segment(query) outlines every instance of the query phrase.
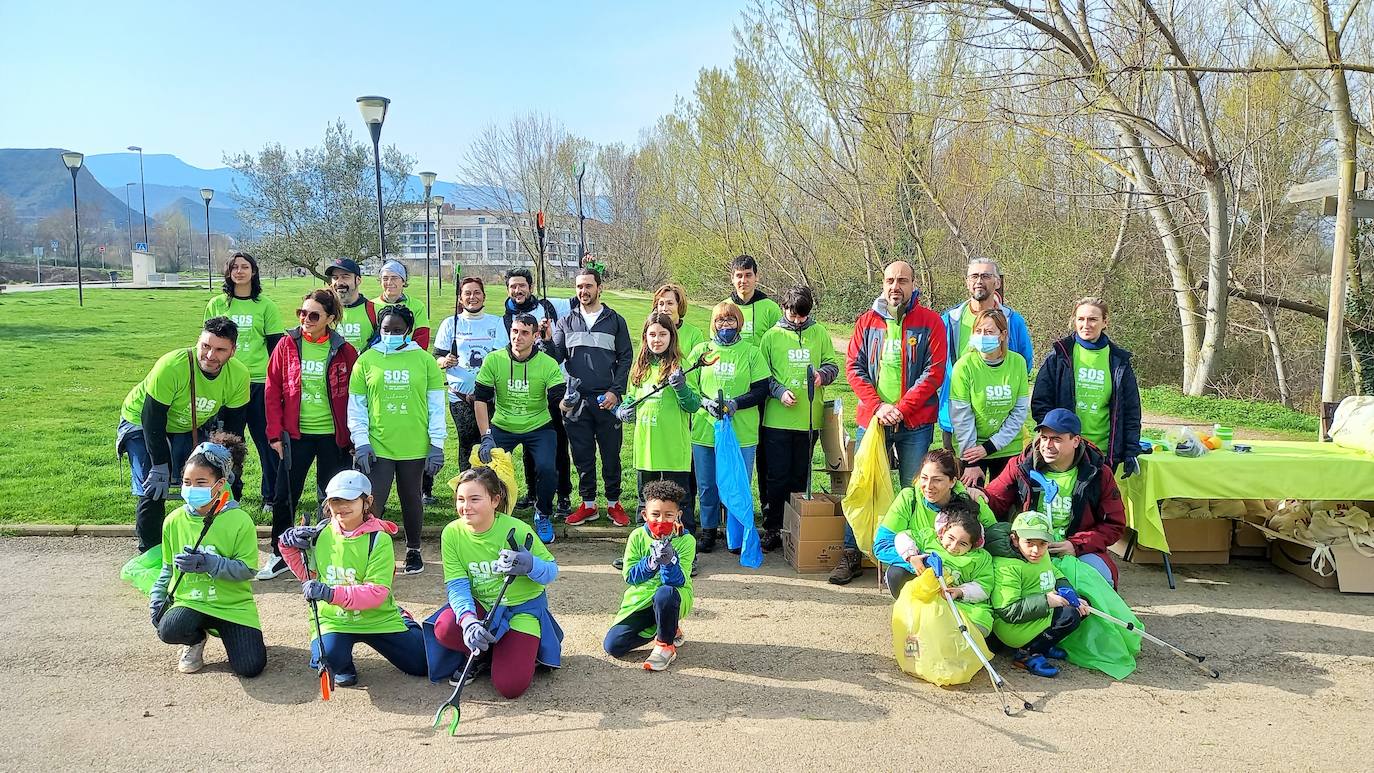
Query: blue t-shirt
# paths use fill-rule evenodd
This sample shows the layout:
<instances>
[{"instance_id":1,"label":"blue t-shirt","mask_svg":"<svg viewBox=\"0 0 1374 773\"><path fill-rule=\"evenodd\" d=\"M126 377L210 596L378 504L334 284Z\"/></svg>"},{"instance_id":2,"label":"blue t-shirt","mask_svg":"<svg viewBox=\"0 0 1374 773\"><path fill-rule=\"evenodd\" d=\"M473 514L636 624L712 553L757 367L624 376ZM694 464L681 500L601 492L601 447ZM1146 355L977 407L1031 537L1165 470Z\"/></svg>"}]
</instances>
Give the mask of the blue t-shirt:
<instances>
[{"instance_id":1,"label":"blue t-shirt","mask_svg":"<svg viewBox=\"0 0 1374 773\"><path fill-rule=\"evenodd\" d=\"M510 343L500 315L484 314L476 319L470 319L462 315L457 317L455 337L455 317L451 316L443 320L433 343L435 350L446 350L457 357L458 363L445 371L449 401L456 402L460 394L469 395L474 391L475 377L488 353L504 348Z\"/></svg>"}]
</instances>

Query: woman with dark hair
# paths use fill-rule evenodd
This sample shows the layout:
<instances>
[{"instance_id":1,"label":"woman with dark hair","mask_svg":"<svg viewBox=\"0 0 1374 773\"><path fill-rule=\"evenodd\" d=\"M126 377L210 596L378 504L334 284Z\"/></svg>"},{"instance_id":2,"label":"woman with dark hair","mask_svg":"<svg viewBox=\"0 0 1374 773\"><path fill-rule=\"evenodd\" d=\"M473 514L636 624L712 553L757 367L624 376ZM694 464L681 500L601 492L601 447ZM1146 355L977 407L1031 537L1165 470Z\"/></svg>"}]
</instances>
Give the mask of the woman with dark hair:
<instances>
[{"instance_id":1,"label":"woman with dark hair","mask_svg":"<svg viewBox=\"0 0 1374 773\"><path fill-rule=\"evenodd\" d=\"M882 520L874 537L873 554L885 563L895 564L902 555L896 544L897 535L906 532L914 536L928 530L936 530L937 519L947 510L956 506L977 513L978 521L984 526L991 526L998 521L985 502L972 500L960 480L960 463L951 451L941 448L929 451L923 459L916 481L902 489Z\"/></svg>"},{"instance_id":2,"label":"woman with dark hair","mask_svg":"<svg viewBox=\"0 0 1374 773\"><path fill-rule=\"evenodd\" d=\"M248 367L250 378L250 397L246 412L247 434L251 435L262 470L260 490L263 511L268 513L275 498L279 458L270 453L270 435L266 432L265 387L269 357L284 334L284 327L275 303L263 296L258 262L247 252L235 252L226 262L223 273L222 292L207 303L204 319L226 316L238 326L238 339L234 357ZM236 480L231 488L236 501L242 498L243 480Z\"/></svg>"},{"instance_id":3,"label":"woman with dark hair","mask_svg":"<svg viewBox=\"0 0 1374 773\"><path fill-rule=\"evenodd\" d=\"M295 514L313 461L318 481L328 481L348 466L351 441L347 424L348 386L358 354L335 328L344 315L341 298L329 287L307 292L295 314L300 324L288 332L273 351L268 366L265 399L267 431L278 458L287 462L273 506L271 546L273 558L256 576L261 580L272 579L288 569L279 546L279 536L296 522Z\"/></svg>"}]
</instances>

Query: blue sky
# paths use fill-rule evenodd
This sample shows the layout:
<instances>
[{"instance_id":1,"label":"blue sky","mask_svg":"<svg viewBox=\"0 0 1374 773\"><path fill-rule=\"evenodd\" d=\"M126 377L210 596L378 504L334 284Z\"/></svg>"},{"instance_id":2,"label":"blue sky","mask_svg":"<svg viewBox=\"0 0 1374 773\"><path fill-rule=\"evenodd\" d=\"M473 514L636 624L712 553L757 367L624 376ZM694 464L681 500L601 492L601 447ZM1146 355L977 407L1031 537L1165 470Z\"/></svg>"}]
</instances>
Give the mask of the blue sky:
<instances>
[{"instance_id":1,"label":"blue sky","mask_svg":"<svg viewBox=\"0 0 1374 773\"><path fill-rule=\"evenodd\" d=\"M239 0L229 3L0 0L0 29L5 30L0 63L5 82L0 147L65 147L96 155L139 144L149 153L172 153L199 167L220 166L223 151L255 150L271 140L292 148L319 143L327 122L344 116L359 137L368 136L353 100L359 95L379 94L393 99L382 137L417 158L417 169L431 169L452 181L467 143L486 125L532 109L553 114L572 131L599 143L632 141L690 90L701 67L728 66L733 56L733 30L745 0L694 0L690 2L363 3Z\"/></svg>"}]
</instances>

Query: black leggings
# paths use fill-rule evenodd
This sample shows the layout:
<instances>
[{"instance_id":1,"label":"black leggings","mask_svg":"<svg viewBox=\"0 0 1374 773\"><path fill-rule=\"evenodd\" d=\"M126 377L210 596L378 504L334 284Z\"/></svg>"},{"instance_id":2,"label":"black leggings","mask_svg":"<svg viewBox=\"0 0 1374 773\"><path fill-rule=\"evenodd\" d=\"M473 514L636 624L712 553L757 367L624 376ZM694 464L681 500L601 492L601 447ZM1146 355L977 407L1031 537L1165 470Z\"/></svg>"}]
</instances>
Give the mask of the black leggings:
<instances>
[{"instance_id":1,"label":"black leggings","mask_svg":"<svg viewBox=\"0 0 1374 773\"><path fill-rule=\"evenodd\" d=\"M449 403L449 411L455 425L457 442L458 467L460 474L471 466L469 461L472 448L481 442L472 405L462 398ZM423 480L423 495L430 496L433 492L434 476L425 473Z\"/></svg>"},{"instance_id":2,"label":"black leggings","mask_svg":"<svg viewBox=\"0 0 1374 773\"><path fill-rule=\"evenodd\" d=\"M300 438L290 440L290 469L285 478L279 477L277 497L273 505L271 544L273 554L280 556L278 541L281 534L296 522L296 514L303 492L306 478L314 461L319 488L323 488L339 472L347 468L349 457L338 446L334 434L302 434Z\"/></svg>"},{"instance_id":3,"label":"black leggings","mask_svg":"<svg viewBox=\"0 0 1374 773\"><path fill-rule=\"evenodd\" d=\"M280 460L275 452L271 449L266 429L265 398L265 384L255 382L250 384L250 398L246 409L245 441L250 436L258 456L261 470L260 493L264 505L273 503L276 495L277 475ZM231 487L235 501L242 501L244 482L241 474Z\"/></svg>"},{"instance_id":4,"label":"black leggings","mask_svg":"<svg viewBox=\"0 0 1374 773\"><path fill-rule=\"evenodd\" d=\"M763 500L764 509L763 526L765 530L781 530L783 522L783 510L790 494L804 490L814 447L814 435L808 440L808 431L763 427L757 454L762 454L766 451L767 498Z\"/></svg>"},{"instance_id":5,"label":"black leggings","mask_svg":"<svg viewBox=\"0 0 1374 773\"><path fill-rule=\"evenodd\" d=\"M400 504L408 550L419 550L423 513L422 489L425 459L393 460L378 457L372 464L369 478L373 488L374 512L378 517L383 517L394 479Z\"/></svg>"},{"instance_id":6,"label":"black leggings","mask_svg":"<svg viewBox=\"0 0 1374 773\"><path fill-rule=\"evenodd\" d=\"M266 667L266 651L262 633L259 629L213 617L184 606L173 606L163 615L157 630L158 636L166 644L195 645L205 640L209 629L215 629L224 644L230 667L237 676L250 678L258 676Z\"/></svg>"}]
</instances>

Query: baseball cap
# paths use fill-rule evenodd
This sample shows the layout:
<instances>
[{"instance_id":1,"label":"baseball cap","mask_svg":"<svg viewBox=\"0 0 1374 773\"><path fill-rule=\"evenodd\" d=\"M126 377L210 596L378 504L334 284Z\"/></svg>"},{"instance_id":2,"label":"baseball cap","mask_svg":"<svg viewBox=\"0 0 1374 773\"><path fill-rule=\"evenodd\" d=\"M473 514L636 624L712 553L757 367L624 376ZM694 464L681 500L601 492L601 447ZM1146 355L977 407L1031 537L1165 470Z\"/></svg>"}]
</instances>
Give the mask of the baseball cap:
<instances>
[{"instance_id":1,"label":"baseball cap","mask_svg":"<svg viewBox=\"0 0 1374 773\"><path fill-rule=\"evenodd\" d=\"M1011 531L1024 539L1040 539L1048 542L1053 541L1051 520L1049 516L1037 511L1026 511L1017 515L1013 522Z\"/></svg>"},{"instance_id":2,"label":"baseball cap","mask_svg":"<svg viewBox=\"0 0 1374 773\"><path fill-rule=\"evenodd\" d=\"M1070 410L1062 408L1057 408L1050 411L1036 427L1037 430L1044 429L1049 429L1055 432L1077 435L1081 435L1081 422L1078 416Z\"/></svg>"},{"instance_id":3,"label":"baseball cap","mask_svg":"<svg viewBox=\"0 0 1374 773\"><path fill-rule=\"evenodd\" d=\"M404 265L398 261L394 260L388 260L383 264L379 273L385 273L389 272L398 275L404 281L408 281L408 272Z\"/></svg>"},{"instance_id":4,"label":"baseball cap","mask_svg":"<svg viewBox=\"0 0 1374 773\"><path fill-rule=\"evenodd\" d=\"M337 258L325 269L325 276L329 277L331 272L335 270L341 270L362 277L362 270L356 262L350 259L344 258Z\"/></svg>"},{"instance_id":5,"label":"baseball cap","mask_svg":"<svg viewBox=\"0 0 1374 773\"><path fill-rule=\"evenodd\" d=\"M359 471L353 470L344 470L335 475L329 482L326 488L326 497L330 499L339 499L352 500L373 493L369 478Z\"/></svg>"}]
</instances>

